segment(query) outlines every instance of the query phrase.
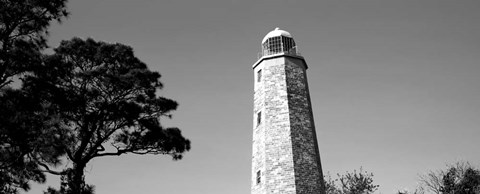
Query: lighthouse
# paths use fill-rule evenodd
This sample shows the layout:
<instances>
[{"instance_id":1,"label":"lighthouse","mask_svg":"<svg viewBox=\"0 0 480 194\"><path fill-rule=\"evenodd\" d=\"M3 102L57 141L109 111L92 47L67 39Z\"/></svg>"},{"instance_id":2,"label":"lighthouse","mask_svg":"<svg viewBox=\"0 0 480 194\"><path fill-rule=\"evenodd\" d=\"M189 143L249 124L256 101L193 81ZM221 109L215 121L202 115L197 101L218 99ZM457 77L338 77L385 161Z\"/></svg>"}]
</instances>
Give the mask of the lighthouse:
<instances>
[{"instance_id":1,"label":"lighthouse","mask_svg":"<svg viewBox=\"0 0 480 194\"><path fill-rule=\"evenodd\" d=\"M306 71L308 67L304 58L299 54L297 45L289 32L276 28L264 37L261 44L261 52L258 60L253 64L254 80L253 132L251 194L325 194L322 169L308 85Z\"/></svg>"}]
</instances>

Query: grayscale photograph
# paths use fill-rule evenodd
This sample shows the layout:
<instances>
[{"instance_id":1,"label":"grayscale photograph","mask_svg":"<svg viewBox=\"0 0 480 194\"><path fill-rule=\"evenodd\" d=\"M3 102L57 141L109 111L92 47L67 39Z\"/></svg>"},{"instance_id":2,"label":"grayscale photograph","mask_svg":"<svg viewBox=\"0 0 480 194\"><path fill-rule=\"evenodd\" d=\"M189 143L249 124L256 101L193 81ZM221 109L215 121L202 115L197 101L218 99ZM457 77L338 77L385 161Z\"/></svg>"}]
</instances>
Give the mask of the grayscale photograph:
<instances>
[{"instance_id":1,"label":"grayscale photograph","mask_svg":"<svg viewBox=\"0 0 480 194\"><path fill-rule=\"evenodd\" d=\"M0 0L0 194L358 194L480 194L480 1L475 0L93 0Z\"/></svg>"}]
</instances>

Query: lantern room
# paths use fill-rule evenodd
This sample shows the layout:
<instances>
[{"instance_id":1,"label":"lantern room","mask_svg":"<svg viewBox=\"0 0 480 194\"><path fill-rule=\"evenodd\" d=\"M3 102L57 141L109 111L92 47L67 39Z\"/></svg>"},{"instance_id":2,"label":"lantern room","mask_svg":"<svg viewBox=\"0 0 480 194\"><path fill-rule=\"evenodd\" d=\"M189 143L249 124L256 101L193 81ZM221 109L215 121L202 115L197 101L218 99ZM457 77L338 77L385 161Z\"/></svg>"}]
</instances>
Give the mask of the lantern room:
<instances>
[{"instance_id":1,"label":"lantern room","mask_svg":"<svg viewBox=\"0 0 480 194\"><path fill-rule=\"evenodd\" d=\"M278 54L280 53L284 54L297 55L301 55L297 52L297 48L294 40L290 33L286 31L282 30L277 27L277 28L270 32L263 38L262 43L262 50L261 57L265 56Z\"/></svg>"}]
</instances>

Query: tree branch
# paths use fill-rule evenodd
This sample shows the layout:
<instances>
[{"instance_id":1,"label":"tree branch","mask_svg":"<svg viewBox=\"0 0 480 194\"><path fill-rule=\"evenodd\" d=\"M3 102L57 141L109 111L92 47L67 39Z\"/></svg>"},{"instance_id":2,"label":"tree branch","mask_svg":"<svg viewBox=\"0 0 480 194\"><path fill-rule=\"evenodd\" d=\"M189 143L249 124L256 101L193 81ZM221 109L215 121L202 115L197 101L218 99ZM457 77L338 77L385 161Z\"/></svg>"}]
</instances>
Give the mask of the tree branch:
<instances>
[{"instance_id":1,"label":"tree branch","mask_svg":"<svg viewBox=\"0 0 480 194\"><path fill-rule=\"evenodd\" d=\"M73 160L73 156L71 151L67 148L65 148L65 153L66 151L68 157L72 162Z\"/></svg>"},{"instance_id":2,"label":"tree branch","mask_svg":"<svg viewBox=\"0 0 480 194\"><path fill-rule=\"evenodd\" d=\"M49 166L45 164L40 162L36 162L42 167L46 169L44 170L40 170L40 172L45 172L56 175L63 175L66 173L63 171L59 171L61 172L52 170L48 167Z\"/></svg>"}]
</instances>

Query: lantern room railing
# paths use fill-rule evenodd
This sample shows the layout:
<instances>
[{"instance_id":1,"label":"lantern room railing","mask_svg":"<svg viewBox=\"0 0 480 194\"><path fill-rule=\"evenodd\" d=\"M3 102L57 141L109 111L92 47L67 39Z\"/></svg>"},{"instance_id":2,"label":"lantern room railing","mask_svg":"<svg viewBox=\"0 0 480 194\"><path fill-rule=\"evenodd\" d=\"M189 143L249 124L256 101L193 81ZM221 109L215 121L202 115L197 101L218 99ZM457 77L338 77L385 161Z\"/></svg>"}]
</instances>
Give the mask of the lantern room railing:
<instances>
[{"instance_id":1,"label":"lantern room railing","mask_svg":"<svg viewBox=\"0 0 480 194\"><path fill-rule=\"evenodd\" d=\"M295 48L293 48L287 51L275 52L269 52L261 51L263 52L258 52L257 59L259 59L265 56L280 54L284 54L298 56L302 56L300 52Z\"/></svg>"}]
</instances>

